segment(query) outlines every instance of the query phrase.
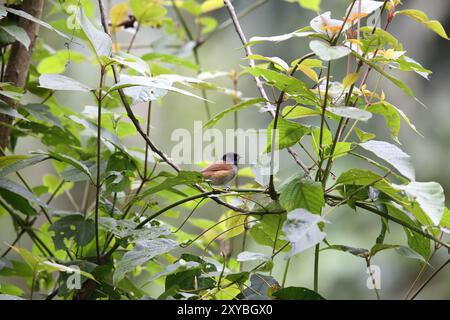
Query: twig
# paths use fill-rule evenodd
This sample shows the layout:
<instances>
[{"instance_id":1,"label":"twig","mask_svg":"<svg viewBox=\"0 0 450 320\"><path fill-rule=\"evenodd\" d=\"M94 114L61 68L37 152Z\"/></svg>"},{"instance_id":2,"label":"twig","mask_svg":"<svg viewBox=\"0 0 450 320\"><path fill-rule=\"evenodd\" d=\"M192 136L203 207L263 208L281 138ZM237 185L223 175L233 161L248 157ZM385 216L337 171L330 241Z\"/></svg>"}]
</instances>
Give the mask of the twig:
<instances>
[{"instance_id":1,"label":"twig","mask_svg":"<svg viewBox=\"0 0 450 320\"><path fill-rule=\"evenodd\" d=\"M411 300L414 300L421 291L430 283L433 278L449 264L450 264L450 259L449 259L446 261L434 272L433 273L424 283L416 292L411 298Z\"/></svg>"}]
</instances>

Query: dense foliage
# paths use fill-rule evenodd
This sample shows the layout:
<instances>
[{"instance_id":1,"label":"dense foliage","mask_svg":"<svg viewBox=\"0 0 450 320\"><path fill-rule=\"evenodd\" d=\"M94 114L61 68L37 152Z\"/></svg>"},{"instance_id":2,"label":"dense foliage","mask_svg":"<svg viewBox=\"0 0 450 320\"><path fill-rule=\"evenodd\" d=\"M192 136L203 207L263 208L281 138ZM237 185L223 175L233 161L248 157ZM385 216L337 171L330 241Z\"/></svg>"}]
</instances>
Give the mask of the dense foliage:
<instances>
[{"instance_id":1,"label":"dense foliage","mask_svg":"<svg viewBox=\"0 0 450 320\"><path fill-rule=\"evenodd\" d=\"M403 110L389 102L380 84L397 87L413 103L421 103L408 86L390 73L392 68L427 78L431 72L408 56L402 45L388 30L393 19L412 19L448 41L444 27L419 10L402 10L400 1L350 1L345 13L320 13L320 0L289 0L294 10L312 10L318 14L307 26L284 35L246 38L238 19L268 1L254 1L239 15L229 0L128 0L105 8L102 1L70 0L56 2L25 0L8 2L0 8L0 40L2 60L0 94L1 105L0 214L11 216L17 236L0 259L0 293L3 298L50 299L137 299L150 296L154 282L165 289L156 299L323 299L319 289L320 257L322 250L338 250L360 257L369 269L375 256L386 250L395 250L401 255L417 259L423 272L436 250L449 250L450 211L445 207L444 191L437 182L417 182L409 155L402 150L398 137L402 121L415 133L420 134ZM212 127L228 114L236 114L245 108L255 108L255 116L268 118L268 155L283 149L298 168L287 181L278 181L274 172L265 179L256 179L249 167L241 169L239 183L233 188L212 188L197 171L184 170L165 154L169 151L153 143L151 124L152 103L160 103L170 94L186 95L186 104L199 98L205 104L206 127ZM371 248L356 248L334 243L326 236L329 215L342 206L379 217L379 234ZM233 26L249 65L238 72L208 72L202 69L198 49L218 31ZM290 258L305 253L315 251L314 288L285 287ZM310 48L311 52L292 61L252 53L260 42L277 43L296 38ZM162 29L167 37L162 45L149 45L147 54L134 56L135 41L139 34L154 29ZM373 133L362 131L360 124L382 116L393 140L380 142ZM29 185L20 170L50 161L54 172L42 173L42 185ZM57 91L74 91L93 100L79 112L68 108ZM208 92L230 96L233 106L216 115L210 113ZM92 72L77 80L64 75L67 63L92 62ZM339 174L333 171L333 163L354 156L368 163L371 169L356 167ZM36 35L39 28L49 29L66 47L56 51ZM385 243L390 224L401 224L406 235L406 243ZM240 78L254 78L260 96L248 97L239 92ZM194 211L207 204L222 214L219 221L195 218ZM39 140L41 147L24 154L15 153L23 138ZM275 279L270 275L276 255L285 255L277 263L286 264L285 279ZM245 251L248 237L259 245L272 248L272 255ZM64 195L72 199L72 211L62 211L52 205L54 199ZM242 239L242 251L231 253L226 245L230 238ZM123 139L132 136L142 138L144 147L126 144ZM220 24L214 16L217 9L229 13L229 20ZM341 78L332 73L337 64L347 65L347 74ZM82 202L73 200L70 193L76 188L85 190ZM31 249L16 245L23 235L34 241ZM29 292L9 281L9 277L25 279ZM146 119L136 116L135 108L148 109ZM185 233L185 225L196 226L200 234ZM229 79L230 88L225 88L215 81ZM314 125L303 124L306 117L317 120ZM20 54L30 55L30 61L16 59ZM74 275L80 275L80 287L74 286ZM271 146L277 129L279 140L275 147ZM377 80L372 88L367 81L372 75ZM362 24L368 17L376 21L373 25ZM44 2L50 15L42 15Z\"/></svg>"}]
</instances>

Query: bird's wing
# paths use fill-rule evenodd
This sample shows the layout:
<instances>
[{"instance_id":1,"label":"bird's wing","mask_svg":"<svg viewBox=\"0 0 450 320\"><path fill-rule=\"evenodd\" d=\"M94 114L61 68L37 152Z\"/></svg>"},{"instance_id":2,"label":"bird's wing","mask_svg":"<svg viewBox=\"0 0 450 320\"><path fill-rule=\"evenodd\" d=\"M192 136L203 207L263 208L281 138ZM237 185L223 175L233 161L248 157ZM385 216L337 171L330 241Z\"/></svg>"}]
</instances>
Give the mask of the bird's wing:
<instances>
[{"instance_id":1,"label":"bird's wing","mask_svg":"<svg viewBox=\"0 0 450 320\"><path fill-rule=\"evenodd\" d=\"M224 163L214 163L205 168L200 172L204 173L210 171L228 171L233 169L233 165L232 164Z\"/></svg>"}]
</instances>

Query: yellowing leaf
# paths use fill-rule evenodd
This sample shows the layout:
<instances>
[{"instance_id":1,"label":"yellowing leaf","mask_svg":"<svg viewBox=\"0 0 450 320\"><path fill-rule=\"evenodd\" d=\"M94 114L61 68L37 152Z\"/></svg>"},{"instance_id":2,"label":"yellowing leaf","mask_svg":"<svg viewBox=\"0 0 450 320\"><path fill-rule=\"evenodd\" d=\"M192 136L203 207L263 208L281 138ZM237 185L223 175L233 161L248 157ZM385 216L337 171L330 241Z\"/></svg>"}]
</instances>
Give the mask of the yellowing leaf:
<instances>
[{"instance_id":1,"label":"yellowing leaf","mask_svg":"<svg viewBox=\"0 0 450 320\"><path fill-rule=\"evenodd\" d=\"M359 73L351 73L347 75L346 75L343 80L343 84L344 88L348 88L352 85L356 83L359 78Z\"/></svg>"},{"instance_id":2,"label":"yellowing leaf","mask_svg":"<svg viewBox=\"0 0 450 320\"><path fill-rule=\"evenodd\" d=\"M445 30L439 21L435 20L429 20L428 16L422 11L420 10L410 9L408 10L403 10L396 12L396 15L401 14L408 16L413 19L420 23L429 29L436 33L443 38L450 40Z\"/></svg>"},{"instance_id":3,"label":"yellowing leaf","mask_svg":"<svg viewBox=\"0 0 450 320\"><path fill-rule=\"evenodd\" d=\"M112 27L116 27L117 26L126 19L127 19L128 15L128 4L124 2L123 3L119 3L113 6L110 10L109 15Z\"/></svg>"},{"instance_id":4,"label":"yellowing leaf","mask_svg":"<svg viewBox=\"0 0 450 320\"><path fill-rule=\"evenodd\" d=\"M202 13L206 13L220 8L224 6L224 4L223 0L207 0L201 4L201 9Z\"/></svg>"},{"instance_id":5,"label":"yellowing leaf","mask_svg":"<svg viewBox=\"0 0 450 320\"><path fill-rule=\"evenodd\" d=\"M301 64L300 66L299 64L298 70L302 72L308 77L315 82L318 82L318 76L317 74L311 67L305 66Z\"/></svg>"},{"instance_id":6,"label":"yellowing leaf","mask_svg":"<svg viewBox=\"0 0 450 320\"><path fill-rule=\"evenodd\" d=\"M320 9L320 0L298 0L299 3L303 8L315 11L319 11Z\"/></svg>"}]
</instances>

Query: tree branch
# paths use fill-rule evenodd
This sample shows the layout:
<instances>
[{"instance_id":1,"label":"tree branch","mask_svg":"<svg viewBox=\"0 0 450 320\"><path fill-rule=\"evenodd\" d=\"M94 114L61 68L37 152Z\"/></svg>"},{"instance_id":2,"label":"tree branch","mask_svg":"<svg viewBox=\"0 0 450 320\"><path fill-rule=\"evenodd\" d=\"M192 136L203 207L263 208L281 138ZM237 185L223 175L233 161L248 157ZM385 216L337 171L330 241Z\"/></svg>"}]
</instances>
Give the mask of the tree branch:
<instances>
[{"instance_id":1,"label":"tree branch","mask_svg":"<svg viewBox=\"0 0 450 320\"><path fill-rule=\"evenodd\" d=\"M13 44L10 52L8 64L6 68L4 78L2 81L11 83L13 85L20 88L24 88L31 62L32 54L39 31L39 25L25 18L19 18L19 26L23 28L26 32L31 41L28 49L19 42L17 41ZM39 19L42 14L44 4L44 0L24 0L22 4L22 10ZM10 126L0 125L0 146L4 149L8 145L10 132ZM12 124L14 118L8 115L0 114L0 123ZM14 100L5 98L5 102L9 105L16 107L16 103Z\"/></svg>"}]
</instances>

